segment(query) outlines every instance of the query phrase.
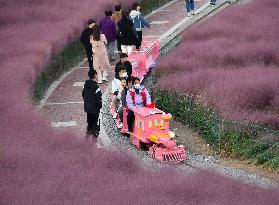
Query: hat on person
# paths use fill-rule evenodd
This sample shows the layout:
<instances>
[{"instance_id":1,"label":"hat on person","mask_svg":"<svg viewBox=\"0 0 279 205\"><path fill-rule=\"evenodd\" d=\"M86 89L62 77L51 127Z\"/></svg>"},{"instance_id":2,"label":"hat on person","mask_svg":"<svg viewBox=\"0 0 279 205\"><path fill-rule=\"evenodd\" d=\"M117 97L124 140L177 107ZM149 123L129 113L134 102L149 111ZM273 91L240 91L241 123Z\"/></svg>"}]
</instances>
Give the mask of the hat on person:
<instances>
[{"instance_id":1,"label":"hat on person","mask_svg":"<svg viewBox=\"0 0 279 205\"><path fill-rule=\"evenodd\" d=\"M129 56L125 53L121 53L120 56L120 58L124 58Z\"/></svg>"},{"instance_id":2,"label":"hat on person","mask_svg":"<svg viewBox=\"0 0 279 205\"><path fill-rule=\"evenodd\" d=\"M96 23L96 20L92 19L90 19L87 21L87 25L91 25L90 24Z\"/></svg>"}]
</instances>

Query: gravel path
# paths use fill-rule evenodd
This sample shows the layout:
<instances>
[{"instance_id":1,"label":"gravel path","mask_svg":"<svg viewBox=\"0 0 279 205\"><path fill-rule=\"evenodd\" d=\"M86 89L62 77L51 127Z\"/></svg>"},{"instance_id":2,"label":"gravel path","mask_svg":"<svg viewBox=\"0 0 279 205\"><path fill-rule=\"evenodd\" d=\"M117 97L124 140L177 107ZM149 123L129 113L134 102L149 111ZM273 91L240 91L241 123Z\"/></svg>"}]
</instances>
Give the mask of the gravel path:
<instances>
[{"instance_id":1,"label":"gravel path","mask_svg":"<svg viewBox=\"0 0 279 205\"><path fill-rule=\"evenodd\" d=\"M277 184L267 179L261 177L255 174L233 168L220 165L216 162L217 157L205 155L199 155L192 153L188 153L188 159L182 163L177 165L169 164L163 164L158 161L153 159L149 156L147 151L138 150L134 145L130 142L128 137L121 134L118 130L112 117L110 113L110 88L107 88L106 93L104 93L104 106L102 112L102 119L103 125L107 133L106 140L101 137L98 140L101 147L108 147L112 149L128 152L132 154L136 158L140 160L145 168L151 170L155 170L160 168L169 166L174 167L181 171L188 173L194 171L198 169L205 170L211 170L219 173L225 176L231 177L237 180L242 181L246 183L250 183L266 188L274 186L277 186ZM143 83L147 88L150 92L152 85L152 76L149 72L146 77Z\"/></svg>"}]
</instances>

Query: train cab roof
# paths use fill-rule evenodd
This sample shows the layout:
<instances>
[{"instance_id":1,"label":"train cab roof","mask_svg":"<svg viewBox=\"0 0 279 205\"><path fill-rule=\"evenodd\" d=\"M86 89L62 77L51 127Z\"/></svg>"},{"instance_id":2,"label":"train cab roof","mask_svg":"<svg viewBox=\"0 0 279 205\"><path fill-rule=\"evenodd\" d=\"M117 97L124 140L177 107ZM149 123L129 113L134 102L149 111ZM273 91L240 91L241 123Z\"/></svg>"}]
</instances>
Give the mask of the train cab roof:
<instances>
[{"instance_id":1,"label":"train cab roof","mask_svg":"<svg viewBox=\"0 0 279 205\"><path fill-rule=\"evenodd\" d=\"M141 108L137 108L133 111L138 114L139 114L139 115L144 117L156 114L163 114L163 111L160 110L156 108L152 108L142 107Z\"/></svg>"}]
</instances>

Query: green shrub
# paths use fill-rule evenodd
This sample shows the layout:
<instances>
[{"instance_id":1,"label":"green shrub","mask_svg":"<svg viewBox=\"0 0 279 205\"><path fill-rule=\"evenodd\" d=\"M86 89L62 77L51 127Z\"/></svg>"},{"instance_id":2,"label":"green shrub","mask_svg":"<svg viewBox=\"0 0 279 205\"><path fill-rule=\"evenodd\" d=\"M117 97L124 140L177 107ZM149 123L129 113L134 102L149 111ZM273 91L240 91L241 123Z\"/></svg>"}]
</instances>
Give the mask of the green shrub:
<instances>
[{"instance_id":1,"label":"green shrub","mask_svg":"<svg viewBox=\"0 0 279 205\"><path fill-rule=\"evenodd\" d=\"M260 153L265 151L265 150L269 149L270 145L270 144L263 142L260 142L256 143L252 144L254 145L248 146L241 151L241 152L243 155L244 160L246 158L252 158L258 154L256 153Z\"/></svg>"},{"instance_id":2,"label":"green shrub","mask_svg":"<svg viewBox=\"0 0 279 205\"><path fill-rule=\"evenodd\" d=\"M278 155L274 157L266 163L267 166L272 168L273 169L279 170L279 156Z\"/></svg>"},{"instance_id":3,"label":"green shrub","mask_svg":"<svg viewBox=\"0 0 279 205\"><path fill-rule=\"evenodd\" d=\"M267 163L267 165L270 160L271 162L273 158L277 156L279 156L279 149L274 147L272 147L268 149L263 152L258 154L259 155L256 155L254 160L256 164L262 164Z\"/></svg>"}]
</instances>

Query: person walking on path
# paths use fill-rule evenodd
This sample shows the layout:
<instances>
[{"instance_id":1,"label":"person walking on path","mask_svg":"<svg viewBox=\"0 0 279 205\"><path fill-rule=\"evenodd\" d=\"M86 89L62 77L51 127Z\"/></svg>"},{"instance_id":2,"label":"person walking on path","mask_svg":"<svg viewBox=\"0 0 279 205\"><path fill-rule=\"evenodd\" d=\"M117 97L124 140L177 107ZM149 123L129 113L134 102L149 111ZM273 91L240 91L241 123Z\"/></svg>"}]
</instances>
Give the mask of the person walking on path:
<instances>
[{"instance_id":1,"label":"person walking on path","mask_svg":"<svg viewBox=\"0 0 279 205\"><path fill-rule=\"evenodd\" d=\"M81 35L81 36L80 40L83 45L85 49L89 65L89 67L92 71L94 69L93 66L93 61L92 50L92 46L90 42L90 36L91 36L93 31L93 27L95 26L96 21L93 19L89 19L87 23L87 28L84 29Z\"/></svg>"},{"instance_id":2,"label":"person walking on path","mask_svg":"<svg viewBox=\"0 0 279 205\"><path fill-rule=\"evenodd\" d=\"M112 18L115 22L117 24L122 18L122 16L121 5L119 4L115 6L115 13L112 14ZM120 38L119 40L119 36L118 34L116 38L117 40L117 48L119 53L122 53L121 49Z\"/></svg>"},{"instance_id":3,"label":"person walking on path","mask_svg":"<svg viewBox=\"0 0 279 205\"><path fill-rule=\"evenodd\" d=\"M136 50L139 50L141 46L142 40L142 31L144 28L145 27L151 28L150 24L146 21L144 17L141 13L140 10L141 8L139 3L137 2L132 5L132 11L130 13L130 17L132 20L136 29L138 38L137 39L136 46Z\"/></svg>"},{"instance_id":4,"label":"person walking on path","mask_svg":"<svg viewBox=\"0 0 279 205\"><path fill-rule=\"evenodd\" d=\"M186 0L186 7L187 17L190 17L191 15L195 15L194 10L194 0Z\"/></svg>"},{"instance_id":5,"label":"person walking on path","mask_svg":"<svg viewBox=\"0 0 279 205\"><path fill-rule=\"evenodd\" d=\"M97 74L96 70L89 70L88 75L90 79L86 81L82 92L82 96L84 101L84 110L87 114L87 130L86 134L89 135L95 135L96 138L99 134L99 129L100 131L98 124L100 110L102 107L102 94L100 89L96 81L97 79Z\"/></svg>"},{"instance_id":6,"label":"person walking on path","mask_svg":"<svg viewBox=\"0 0 279 205\"><path fill-rule=\"evenodd\" d=\"M112 110L113 118L116 118L117 116L117 112L119 100L118 96L121 89L121 78L127 78L127 76L126 69L124 65L117 67L116 71L115 72L115 77L112 81L112 90L111 88L112 96L113 96L111 110Z\"/></svg>"},{"instance_id":7,"label":"person walking on path","mask_svg":"<svg viewBox=\"0 0 279 205\"><path fill-rule=\"evenodd\" d=\"M137 41L137 33L132 21L129 19L127 11L123 11L122 14L122 19L118 22L119 34L120 39L121 47L122 52L127 54L128 55L132 52L133 48Z\"/></svg>"},{"instance_id":8,"label":"person walking on path","mask_svg":"<svg viewBox=\"0 0 279 205\"><path fill-rule=\"evenodd\" d=\"M112 12L111 10L107 10L106 12L105 10L105 16L100 22L100 29L102 34L104 34L107 40L107 44L106 46L109 59L110 62L115 61L116 39L116 24L112 19Z\"/></svg>"},{"instance_id":9,"label":"person walking on path","mask_svg":"<svg viewBox=\"0 0 279 205\"><path fill-rule=\"evenodd\" d=\"M96 70L98 74L98 83L102 84L102 81L104 81L108 82L107 75L107 69L111 67L110 66L109 62L105 45L107 44L107 41L105 35L100 33L100 30L98 25L96 25L93 30L93 33L90 38L90 43L92 44L93 60L93 65Z\"/></svg>"}]
</instances>

